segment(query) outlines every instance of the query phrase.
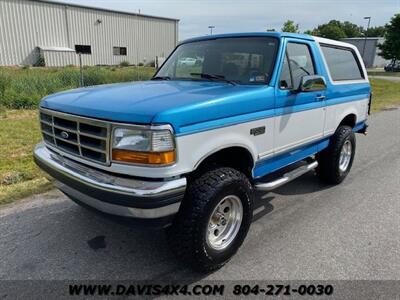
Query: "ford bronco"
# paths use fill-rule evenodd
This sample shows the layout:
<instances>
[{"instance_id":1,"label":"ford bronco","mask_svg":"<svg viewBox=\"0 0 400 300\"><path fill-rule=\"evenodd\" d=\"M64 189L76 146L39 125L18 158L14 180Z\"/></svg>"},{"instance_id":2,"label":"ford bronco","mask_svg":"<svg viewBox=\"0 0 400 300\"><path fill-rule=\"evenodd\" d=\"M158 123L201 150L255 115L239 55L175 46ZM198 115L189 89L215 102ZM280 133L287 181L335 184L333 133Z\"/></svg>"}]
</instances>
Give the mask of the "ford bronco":
<instances>
[{"instance_id":1,"label":"ford bronco","mask_svg":"<svg viewBox=\"0 0 400 300\"><path fill-rule=\"evenodd\" d=\"M356 146L355 133L366 133L366 122L371 102L371 91L365 67L357 49L350 44L306 35L268 32L260 33L215 35L186 40L179 44L151 80L83 88L59 93L45 97L40 104L40 122L44 141L35 147L34 156L36 163L53 178L56 186L77 203L107 215L112 215L166 228L169 242L177 255L199 271L211 271L221 267L235 254L245 239L252 221L254 191L268 192L312 170L322 179L331 184L338 184L344 180L352 167ZM197 63L181 63L189 60Z\"/></svg>"}]
</instances>

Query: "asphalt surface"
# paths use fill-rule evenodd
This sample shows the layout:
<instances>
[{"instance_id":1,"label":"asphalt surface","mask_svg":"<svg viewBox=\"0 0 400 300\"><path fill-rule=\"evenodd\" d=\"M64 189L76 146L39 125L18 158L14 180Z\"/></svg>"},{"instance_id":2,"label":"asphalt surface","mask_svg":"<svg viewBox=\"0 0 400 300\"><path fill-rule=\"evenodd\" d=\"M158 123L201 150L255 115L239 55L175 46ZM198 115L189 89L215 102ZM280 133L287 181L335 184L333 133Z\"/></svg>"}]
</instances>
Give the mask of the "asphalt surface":
<instances>
[{"instance_id":1,"label":"asphalt surface","mask_svg":"<svg viewBox=\"0 0 400 300\"><path fill-rule=\"evenodd\" d=\"M28 199L0 209L0 279L73 279L142 280L185 279L193 283L203 279L222 280L259 279L263 280L310 279L326 280L345 279L400 279L400 109L377 113L370 118L369 136L357 135L357 153L353 168L344 183L338 186L323 185L313 174L308 174L272 193L259 196L258 203L265 208L257 214L257 220L253 223L246 241L237 254L224 268L210 275L198 275L179 263L168 249L163 232L144 231L117 224L86 211L55 191Z\"/></svg>"}]
</instances>

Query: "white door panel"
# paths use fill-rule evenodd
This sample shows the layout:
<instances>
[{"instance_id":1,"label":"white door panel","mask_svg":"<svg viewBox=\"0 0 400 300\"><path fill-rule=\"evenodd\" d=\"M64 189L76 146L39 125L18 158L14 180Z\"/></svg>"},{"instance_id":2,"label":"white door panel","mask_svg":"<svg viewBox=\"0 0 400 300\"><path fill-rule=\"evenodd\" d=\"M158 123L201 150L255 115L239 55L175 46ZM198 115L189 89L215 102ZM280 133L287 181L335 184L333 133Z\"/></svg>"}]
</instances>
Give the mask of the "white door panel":
<instances>
[{"instance_id":1,"label":"white door panel","mask_svg":"<svg viewBox=\"0 0 400 300\"><path fill-rule=\"evenodd\" d=\"M315 49L314 44L308 41L302 41L287 39L285 54L281 62L281 68L279 82L276 88L276 96L275 103L277 115L275 119L274 142L274 153L277 154L301 145L320 139L323 135L325 119L324 101L322 101L325 95L325 90L302 92L298 91L293 93L299 86L303 77L309 75L321 74L318 69L318 65L315 64Z\"/></svg>"},{"instance_id":2,"label":"white door panel","mask_svg":"<svg viewBox=\"0 0 400 300\"><path fill-rule=\"evenodd\" d=\"M323 108L318 108L316 109L308 110L295 113L287 114L276 117L275 130L275 152L278 153L294 147L320 138L323 136L324 110Z\"/></svg>"}]
</instances>

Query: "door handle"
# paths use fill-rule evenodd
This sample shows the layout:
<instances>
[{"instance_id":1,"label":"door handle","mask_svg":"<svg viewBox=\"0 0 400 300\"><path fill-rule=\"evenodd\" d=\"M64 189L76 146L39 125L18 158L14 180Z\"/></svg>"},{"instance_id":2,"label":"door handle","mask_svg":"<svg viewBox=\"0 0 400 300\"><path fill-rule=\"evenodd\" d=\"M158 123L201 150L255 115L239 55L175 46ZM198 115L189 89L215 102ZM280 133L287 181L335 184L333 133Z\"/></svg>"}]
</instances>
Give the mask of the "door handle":
<instances>
[{"instance_id":1,"label":"door handle","mask_svg":"<svg viewBox=\"0 0 400 300\"><path fill-rule=\"evenodd\" d=\"M318 101L321 101L325 100L326 96L323 95L319 95L314 98Z\"/></svg>"}]
</instances>

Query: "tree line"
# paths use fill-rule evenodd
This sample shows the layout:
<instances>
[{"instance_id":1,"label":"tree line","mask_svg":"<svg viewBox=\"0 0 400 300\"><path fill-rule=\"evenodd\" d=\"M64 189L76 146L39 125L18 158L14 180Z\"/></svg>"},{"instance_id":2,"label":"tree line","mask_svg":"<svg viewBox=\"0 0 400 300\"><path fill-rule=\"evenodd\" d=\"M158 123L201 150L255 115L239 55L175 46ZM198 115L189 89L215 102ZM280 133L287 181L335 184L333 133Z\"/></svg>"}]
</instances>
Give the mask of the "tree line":
<instances>
[{"instance_id":1,"label":"tree line","mask_svg":"<svg viewBox=\"0 0 400 300\"><path fill-rule=\"evenodd\" d=\"M381 26L371 27L366 30L362 27L348 21L342 22L338 20L330 20L329 22L318 26L311 30L307 30L303 33L336 40L339 40L344 38L363 37L383 37L386 32L386 26ZM281 31L285 32L300 33L299 24L295 24L294 20L287 20L283 25Z\"/></svg>"},{"instance_id":2,"label":"tree line","mask_svg":"<svg viewBox=\"0 0 400 300\"><path fill-rule=\"evenodd\" d=\"M364 28L348 21L331 20L327 23L318 26L311 30L303 31L306 34L337 40L345 38L363 37L384 37L384 43L378 46L381 51L380 55L386 59L393 60L393 61L400 60L400 14L395 14L387 25L381 26L371 27L367 29ZM292 20L287 20L281 29L282 32L300 33L299 24L297 24Z\"/></svg>"}]
</instances>

